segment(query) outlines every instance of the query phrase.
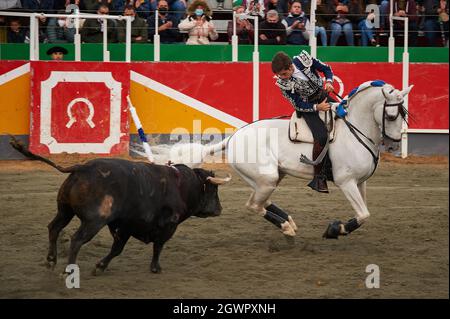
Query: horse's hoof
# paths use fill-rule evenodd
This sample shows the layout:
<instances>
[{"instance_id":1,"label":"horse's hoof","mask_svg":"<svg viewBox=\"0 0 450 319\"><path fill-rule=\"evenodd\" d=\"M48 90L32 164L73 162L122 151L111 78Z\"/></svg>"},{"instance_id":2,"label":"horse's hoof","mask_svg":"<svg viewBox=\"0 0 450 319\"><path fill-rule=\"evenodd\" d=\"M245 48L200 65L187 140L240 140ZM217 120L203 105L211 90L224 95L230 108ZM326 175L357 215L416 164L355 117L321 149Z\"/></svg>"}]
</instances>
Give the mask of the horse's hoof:
<instances>
[{"instance_id":1,"label":"horse's hoof","mask_svg":"<svg viewBox=\"0 0 450 319\"><path fill-rule=\"evenodd\" d=\"M296 234L294 230L291 226L289 222L285 221L282 225L281 223L281 230L284 235L293 237L293 236L297 235Z\"/></svg>"},{"instance_id":2,"label":"horse's hoof","mask_svg":"<svg viewBox=\"0 0 450 319\"><path fill-rule=\"evenodd\" d=\"M51 270L53 271L56 265L56 262L54 261L47 261L45 265L46 265L47 269Z\"/></svg>"},{"instance_id":3,"label":"horse's hoof","mask_svg":"<svg viewBox=\"0 0 450 319\"><path fill-rule=\"evenodd\" d=\"M64 272L59 275L62 280L66 280L66 278L70 275L68 274L70 273Z\"/></svg>"},{"instance_id":4,"label":"horse's hoof","mask_svg":"<svg viewBox=\"0 0 450 319\"><path fill-rule=\"evenodd\" d=\"M162 270L162 268L158 266L159 267L151 267L151 272L156 274L160 274Z\"/></svg>"},{"instance_id":5,"label":"horse's hoof","mask_svg":"<svg viewBox=\"0 0 450 319\"><path fill-rule=\"evenodd\" d=\"M342 222L338 220L335 220L335 221L329 224L327 228L322 237L326 239L338 239L339 234L340 235L344 235L341 232L343 226L344 226Z\"/></svg>"},{"instance_id":6,"label":"horse's hoof","mask_svg":"<svg viewBox=\"0 0 450 319\"><path fill-rule=\"evenodd\" d=\"M104 273L105 269L100 267L97 267L97 266L91 271L91 275L94 276L98 276Z\"/></svg>"},{"instance_id":7,"label":"horse's hoof","mask_svg":"<svg viewBox=\"0 0 450 319\"><path fill-rule=\"evenodd\" d=\"M298 229L298 228L295 223L291 216L288 216L288 221L290 225L293 229L295 231L299 230Z\"/></svg>"}]
</instances>

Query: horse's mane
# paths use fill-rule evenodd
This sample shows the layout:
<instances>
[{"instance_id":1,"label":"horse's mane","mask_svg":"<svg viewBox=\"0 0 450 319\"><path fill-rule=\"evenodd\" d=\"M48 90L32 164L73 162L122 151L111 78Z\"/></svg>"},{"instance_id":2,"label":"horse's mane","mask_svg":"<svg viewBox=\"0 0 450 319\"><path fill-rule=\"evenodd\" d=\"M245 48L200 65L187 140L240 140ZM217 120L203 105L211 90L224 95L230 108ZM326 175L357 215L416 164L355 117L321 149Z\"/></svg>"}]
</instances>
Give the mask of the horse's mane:
<instances>
[{"instance_id":1,"label":"horse's mane","mask_svg":"<svg viewBox=\"0 0 450 319\"><path fill-rule=\"evenodd\" d=\"M367 89L373 87L381 87L387 84L387 83L381 80L374 80L372 81L367 81L358 86L351 90L347 97L346 96L345 100L349 101L353 98L359 93L366 90Z\"/></svg>"}]
</instances>

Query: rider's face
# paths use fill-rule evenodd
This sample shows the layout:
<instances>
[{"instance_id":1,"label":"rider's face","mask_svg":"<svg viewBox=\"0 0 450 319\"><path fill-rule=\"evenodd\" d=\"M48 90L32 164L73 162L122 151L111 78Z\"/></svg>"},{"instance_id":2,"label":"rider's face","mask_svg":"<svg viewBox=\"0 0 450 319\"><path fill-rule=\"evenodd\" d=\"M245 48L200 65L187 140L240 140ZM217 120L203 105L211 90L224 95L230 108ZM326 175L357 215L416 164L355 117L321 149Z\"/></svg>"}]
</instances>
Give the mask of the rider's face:
<instances>
[{"instance_id":1,"label":"rider's face","mask_svg":"<svg viewBox=\"0 0 450 319\"><path fill-rule=\"evenodd\" d=\"M283 70L278 73L277 74L278 77L282 79L287 79L291 78L294 71L294 68L292 64L289 68L290 69Z\"/></svg>"}]
</instances>

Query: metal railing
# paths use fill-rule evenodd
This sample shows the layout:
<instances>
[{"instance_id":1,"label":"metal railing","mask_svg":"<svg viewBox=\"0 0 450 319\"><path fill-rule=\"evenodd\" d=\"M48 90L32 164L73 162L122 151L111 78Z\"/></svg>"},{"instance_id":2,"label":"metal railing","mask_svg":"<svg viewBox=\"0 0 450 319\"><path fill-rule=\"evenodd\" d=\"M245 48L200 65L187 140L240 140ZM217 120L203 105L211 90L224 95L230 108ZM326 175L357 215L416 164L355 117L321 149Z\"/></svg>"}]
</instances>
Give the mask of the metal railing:
<instances>
[{"instance_id":1,"label":"metal railing","mask_svg":"<svg viewBox=\"0 0 450 319\"><path fill-rule=\"evenodd\" d=\"M107 46L108 42L108 37L107 20L125 20L126 22L125 59L125 62L131 62L131 16L116 16L92 14L81 14L77 12L74 14L58 14L36 13L12 12L0 12L0 16L5 16L28 17L30 20L30 60L32 61L39 60L39 22L36 20L43 17L50 18L58 18L75 19L75 34L74 38L75 50L75 61L81 61L81 37L79 27L79 19L102 19L104 24L103 31L103 60L106 62L110 61L110 53Z\"/></svg>"}]
</instances>

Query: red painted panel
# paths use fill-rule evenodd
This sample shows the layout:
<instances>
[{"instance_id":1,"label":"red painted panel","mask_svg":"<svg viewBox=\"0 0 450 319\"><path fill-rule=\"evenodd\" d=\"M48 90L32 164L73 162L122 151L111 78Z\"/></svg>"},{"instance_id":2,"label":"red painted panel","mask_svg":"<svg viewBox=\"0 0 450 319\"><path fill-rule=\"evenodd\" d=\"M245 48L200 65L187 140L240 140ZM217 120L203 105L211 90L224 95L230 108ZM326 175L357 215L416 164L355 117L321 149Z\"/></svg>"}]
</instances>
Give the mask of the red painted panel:
<instances>
[{"instance_id":1,"label":"red painted panel","mask_svg":"<svg viewBox=\"0 0 450 319\"><path fill-rule=\"evenodd\" d=\"M187 62L159 62L157 63L132 63L131 70L143 75L171 88L240 119L248 122L252 120L252 63L203 63Z\"/></svg>"},{"instance_id":2,"label":"red painted panel","mask_svg":"<svg viewBox=\"0 0 450 319\"><path fill-rule=\"evenodd\" d=\"M6 61L1 61L0 66L0 75L1 75L10 71L27 63L29 62L27 61L12 61L4 60Z\"/></svg>"},{"instance_id":3,"label":"red painted panel","mask_svg":"<svg viewBox=\"0 0 450 319\"><path fill-rule=\"evenodd\" d=\"M125 63L95 63L51 62L32 62L31 67L32 71L30 149L35 152L42 154L67 152L72 153L123 154L128 153L129 139L128 115L126 97L129 93L129 65Z\"/></svg>"},{"instance_id":4,"label":"red painted panel","mask_svg":"<svg viewBox=\"0 0 450 319\"><path fill-rule=\"evenodd\" d=\"M409 110L411 115L410 128L431 129L448 129L449 110L448 106L449 100L449 73L448 64L410 64L410 84L415 85L409 96ZM402 89L402 63L330 63L335 75L341 79L344 85L342 97L346 95L354 88L364 82L379 79L391 84L398 89ZM291 105L282 95L275 83L269 63L262 63L261 68L261 93L260 97L261 105L260 115L262 119L282 115L292 114L293 109ZM338 92L341 86L335 81L335 88Z\"/></svg>"}]
</instances>

